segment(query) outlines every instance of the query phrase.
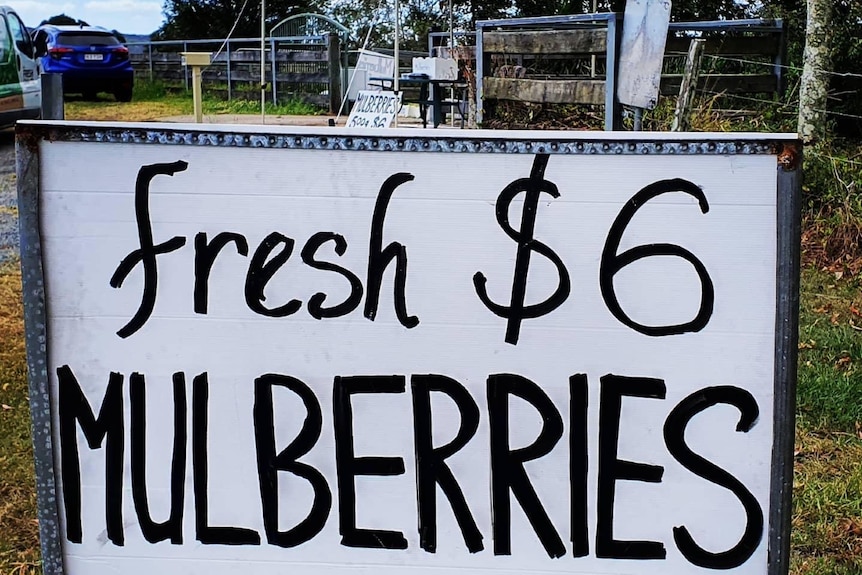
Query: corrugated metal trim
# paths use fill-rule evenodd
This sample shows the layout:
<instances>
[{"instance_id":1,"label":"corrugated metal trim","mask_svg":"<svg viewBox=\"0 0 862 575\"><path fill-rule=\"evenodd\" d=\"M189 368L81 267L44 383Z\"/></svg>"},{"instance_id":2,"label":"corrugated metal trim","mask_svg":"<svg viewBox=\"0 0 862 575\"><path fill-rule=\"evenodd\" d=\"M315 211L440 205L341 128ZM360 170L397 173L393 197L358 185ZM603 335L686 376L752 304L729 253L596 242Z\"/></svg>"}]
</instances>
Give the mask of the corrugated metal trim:
<instances>
[{"instance_id":1,"label":"corrugated metal trim","mask_svg":"<svg viewBox=\"0 0 862 575\"><path fill-rule=\"evenodd\" d=\"M477 139L418 135L414 137L354 136L341 134L323 135L247 132L235 132L105 127L26 126L28 130L40 133L49 141L150 144L253 148L428 152L459 153L540 153L577 155L775 155L787 141L779 140L742 140L688 139L651 141L644 137L612 141L584 138L567 140L558 136L553 139Z\"/></svg>"},{"instance_id":2,"label":"corrugated metal trim","mask_svg":"<svg viewBox=\"0 0 862 575\"><path fill-rule=\"evenodd\" d=\"M39 184L40 162L38 151L38 141L31 134L18 131L16 146L17 157L19 226L21 239L22 288L26 331L25 336L28 365L29 392L36 477L36 488L43 575L60 575L64 573L54 466L54 449L52 437L52 421L47 358L47 323L45 290L42 261L39 207Z\"/></svg>"}]
</instances>

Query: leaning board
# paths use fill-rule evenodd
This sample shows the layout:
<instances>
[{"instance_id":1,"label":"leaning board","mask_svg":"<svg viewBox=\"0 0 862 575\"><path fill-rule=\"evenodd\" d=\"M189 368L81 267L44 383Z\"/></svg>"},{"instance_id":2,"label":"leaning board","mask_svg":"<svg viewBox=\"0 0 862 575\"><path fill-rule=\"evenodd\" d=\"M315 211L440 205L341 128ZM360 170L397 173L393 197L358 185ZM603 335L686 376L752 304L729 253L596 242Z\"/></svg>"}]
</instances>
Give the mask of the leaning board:
<instances>
[{"instance_id":1,"label":"leaning board","mask_svg":"<svg viewBox=\"0 0 862 575\"><path fill-rule=\"evenodd\" d=\"M17 127L25 307L45 573L72 574L299 573L313 575L473 572L614 574L785 573L788 559L798 292L800 147L793 136L764 134L669 134L401 131L374 132L262 127L28 122Z\"/></svg>"}]
</instances>

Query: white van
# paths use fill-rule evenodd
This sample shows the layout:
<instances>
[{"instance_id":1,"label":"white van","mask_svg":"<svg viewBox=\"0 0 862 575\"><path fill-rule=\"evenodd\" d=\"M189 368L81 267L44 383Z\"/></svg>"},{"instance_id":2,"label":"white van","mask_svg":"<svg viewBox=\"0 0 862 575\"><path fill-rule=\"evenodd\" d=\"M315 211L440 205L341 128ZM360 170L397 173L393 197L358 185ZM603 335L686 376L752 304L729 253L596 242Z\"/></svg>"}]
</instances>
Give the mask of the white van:
<instances>
[{"instance_id":1,"label":"white van","mask_svg":"<svg viewBox=\"0 0 862 575\"><path fill-rule=\"evenodd\" d=\"M20 18L13 9L7 6L0 6L0 70L0 126L10 126L20 119L39 118L41 110L41 84L37 64L34 55L34 47L27 29Z\"/></svg>"}]
</instances>

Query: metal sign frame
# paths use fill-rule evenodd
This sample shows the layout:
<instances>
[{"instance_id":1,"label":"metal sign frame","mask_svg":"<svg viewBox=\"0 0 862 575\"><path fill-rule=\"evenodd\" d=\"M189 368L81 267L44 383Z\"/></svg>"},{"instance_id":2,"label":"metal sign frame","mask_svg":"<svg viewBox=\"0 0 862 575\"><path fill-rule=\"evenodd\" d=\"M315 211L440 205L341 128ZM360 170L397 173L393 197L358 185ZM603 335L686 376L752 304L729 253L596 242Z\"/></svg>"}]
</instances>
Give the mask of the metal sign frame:
<instances>
[{"instance_id":1,"label":"metal sign frame","mask_svg":"<svg viewBox=\"0 0 862 575\"><path fill-rule=\"evenodd\" d=\"M801 148L795 135L771 134L698 134L668 133L614 134L591 132L503 132L483 131L463 132L391 130L382 136L371 133L291 128L279 131L269 127L208 126L206 130L191 126L154 124L98 124L47 122L19 122L16 131L19 211L30 403L37 483L38 514L44 574L53 575L64 573L55 473L47 358L47 316L41 240L39 143L56 141L169 146L237 147L281 149L362 150L389 152L459 154L524 154L665 156L670 155L768 155L776 158L777 184L776 323L774 349L774 428L768 522L768 574L785 575L789 569L797 355L799 293Z\"/></svg>"}]
</instances>

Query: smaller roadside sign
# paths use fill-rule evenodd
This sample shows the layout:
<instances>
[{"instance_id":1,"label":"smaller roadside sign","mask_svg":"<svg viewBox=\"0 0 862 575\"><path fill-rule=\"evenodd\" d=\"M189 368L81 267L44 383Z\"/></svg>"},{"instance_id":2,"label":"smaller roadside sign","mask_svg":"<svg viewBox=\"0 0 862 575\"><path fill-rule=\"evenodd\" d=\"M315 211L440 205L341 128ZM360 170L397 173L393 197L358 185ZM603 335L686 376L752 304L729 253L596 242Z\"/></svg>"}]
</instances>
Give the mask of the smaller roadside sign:
<instances>
[{"instance_id":1,"label":"smaller roadside sign","mask_svg":"<svg viewBox=\"0 0 862 575\"><path fill-rule=\"evenodd\" d=\"M356 127L365 128L388 128L401 107L401 93L382 91L359 91L357 99L348 118L346 126L350 128Z\"/></svg>"},{"instance_id":2,"label":"smaller roadside sign","mask_svg":"<svg viewBox=\"0 0 862 575\"><path fill-rule=\"evenodd\" d=\"M671 0L627 0L624 18L620 52L620 63L617 94L621 104L653 110L658 99L660 81L666 41L669 27L671 6Z\"/></svg>"}]
</instances>

